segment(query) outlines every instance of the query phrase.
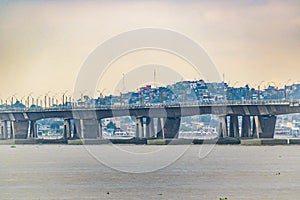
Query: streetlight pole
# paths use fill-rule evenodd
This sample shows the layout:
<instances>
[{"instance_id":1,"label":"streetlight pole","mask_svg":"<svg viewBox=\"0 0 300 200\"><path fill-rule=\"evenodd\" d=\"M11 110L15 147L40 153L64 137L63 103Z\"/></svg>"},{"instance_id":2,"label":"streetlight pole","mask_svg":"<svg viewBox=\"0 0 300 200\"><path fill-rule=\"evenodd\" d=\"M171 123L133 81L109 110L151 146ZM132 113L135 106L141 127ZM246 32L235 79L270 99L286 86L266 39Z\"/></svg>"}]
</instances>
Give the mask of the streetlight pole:
<instances>
[{"instance_id":1,"label":"streetlight pole","mask_svg":"<svg viewBox=\"0 0 300 200\"><path fill-rule=\"evenodd\" d=\"M235 85L240 81L235 81L233 85L232 86L232 102L234 102L234 89Z\"/></svg>"},{"instance_id":2,"label":"streetlight pole","mask_svg":"<svg viewBox=\"0 0 300 200\"><path fill-rule=\"evenodd\" d=\"M67 90L63 93L62 98L62 105L64 108L65 100L66 93L69 91Z\"/></svg>"},{"instance_id":3,"label":"streetlight pole","mask_svg":"<svg viewBox=\"0 0 300 200\"><path fill-rule=\"evenodd\" d=\"M5 100L6 107L7 107L9 99L11 98L9 97L8 96Z\"/></svg>"},{"instance_id":4,"label":"streetlight pole","mask_svg":"<svg viewBox=\"0 0 300 200\"><path fill-rule=\"evenodd\" d=\"M122 92L125 92L125 88L126 90L125 85L125 74L123 72L122 76L123 80L123 85Z\"/></svg>"},{"instance_id":5,"label":"streetlight pole","mask_svg":"<svg viewBox=\"0 0 300 200\"><path fill-rule=\"evenodd\" d=\"M286 102L287 100L287 86L291 80L292 79L287 79L289 80L285 83L284 88L284 96Z\"/></svg>"},{"instance_id":6,"label":"streetlight pole","mask_svg":"<svg viewBox=\"0 0 300 200\"><path fill-rule=\"evenodd\" d=\"M103 94L106 89L105 87L103 90L97 90L98 93L99 91L99 97L102 98L103 98Z\"/></svg>"},{"instance_id":7,"label":"streetlight pole","mask_svg":"<svg viewBox=\"0 0 300 200\"><path fill-rule=\"evenodd\" d=\"M36 99L36 104L37 108L39 105L42 106L42 103L39 98L43 96L41 95L39 95ZM39 103L39 101L40 101L40 102Z\"/></svg>"},{"instance_id":8,"label":"streetlight pole","mask_svg":"<svg viewBox=\"0 0 300 200\"><path fill-rule=\"evenodd\" d=\"M106 89L105 87L103 90L97 90L98 93L99 91L99 105L101 105L101 99L103 98L103 94Z\"/></svg>"},{"instance_id":9,"label":"streetlight pole","mask_svg":"<svg viewBox=\"0 0 300 200\"><path fill-rule=\"evenodd\" d=\"M28 97L31 97L31 105L35 104L34 103L34 98L32 96L32 92L28 94L30 95L27 96L27 106L29 109L30 105L30 98Z\"/></svg>"},{"instance_id":10,"label":"streetlight pole","mask_svg":"<svg viewBox=\"0 0 300 200\"><path fill-rule=\"evenodd\" d=\"M56 93L52 95L52 105L58 105L59 102L57 97L58 93Z\"/></svg>"},{"instance_id":11,"label":"streetlight pole","mask_svg":"<svg viewBox=\"0 0 300 200\"><path fill-rule=\"evenodd\" d=\"M259 83L261 84L258 84L258 100L260 100L260 87L263 82L266 82L264 80Z\"/></svg>"},{"instance_id":12,"label":"streetlight pole","mask_svg":"<svg viewBox=\"0 0 300 200\"><path fill-rule=\"evenodd\" d=\"M250 100L252 103L253 99L253 89L255 92L255 89L257 85L258 84L253 84L251 87L249 83L248 85L250 89Z\"/></svg>"},{"instance_id":13,"label":"streetlight pole","mask_svg":"<svg viewBox=\"0 0 300 200\"><path fill-rule=\"evenodd\" d=\"M17 100L16 93L12 95L11 98L11 107L13 104L13 100L14 96L17 102Z\"/></svg>"},{"instance_id":14,"label":"streetlight pole","mask_svg":"<svg viewBox=\"0 0 300 200\"><path fill-rule=\"evenodd\" d=\"M292 101L294 101L295 97L295 90L299 89L298 88L297 86L298 86L300 81L295 81L297 82L293 82L292 89Z\"/></svg>"},{"instance_id":15,"label":"streetlight pole","mask_svg":"<svg viewBox=\"0 0 300 200\"><path fill-rule=\"evenodd\" d=\"M23 100L25 97L24 95L20 100L20 102L21 104L26 106L26 101L25 99L25 104L23 104Z\"/></svg>"},{"instance_id":16,"label":"streetlight pole","mask_svg":"<svg viewBox=\"0 0 300 200\"><path fill-rule=\"evenodd\" d=\"M271 86L271 84L273 84L275 88L274 87L275 91L275 98L278 102L278 85L273 81L271 81L267 83L269 84L267 85Z\"/></svg>"},{"instance_id":17,"label":"streetlight pole","mask_svg":"<svg viewBox=\"0 0 300 200\"><path fill-rule=\"evenodd\" d=\"M45 100L44 105L45 103L45 109L47 106L47 98L48 96L49 98L49 93L52 91L48 91L45 95ZM50 100L48 97L49 100L48 105L49 103L49 108L50 106Z\"/></svg>"},{"instance_id":18,"label":"streetlight pole","mask_svg":"<svg viewBox=\"0 0 300 200\"><path fill-rule=\"evenodd\" d=\"M86 89L80 92L81 103L82 101L83 103L84 94L87 90Z\"/></svg>"}]
</instances>

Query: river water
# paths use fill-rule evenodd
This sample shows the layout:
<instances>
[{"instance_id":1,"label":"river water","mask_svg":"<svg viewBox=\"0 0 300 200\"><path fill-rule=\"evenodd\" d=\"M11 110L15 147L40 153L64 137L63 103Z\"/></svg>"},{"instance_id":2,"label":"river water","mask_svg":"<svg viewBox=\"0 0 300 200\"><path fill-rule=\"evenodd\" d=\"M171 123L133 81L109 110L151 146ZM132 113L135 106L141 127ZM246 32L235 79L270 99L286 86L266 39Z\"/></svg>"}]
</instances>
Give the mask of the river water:
<instances>
[{"instance_id":1,"label":"river water","mask_svg":"<svg viewBox=\"0 0 300 200\"><path fill-rule=\"evenodd\" d=\"M105 145L83 146L59 145L18 145L14 146L2 145L0 149L0 199L217 199L221 198L236 199L298 199L300 195L300 146L251 146L229 145L193 145L189 146L179 145L157 146L135 145L121 145L117 146ZM132 156L129 157L113 149L120 149ZM145 158L134 156L139 154L144 155ZM172 158L171 154L179 154ZM150 152L156 152L149 157ZM104 153L108 157L101 157Z\"/></svg>"}]
</instances>

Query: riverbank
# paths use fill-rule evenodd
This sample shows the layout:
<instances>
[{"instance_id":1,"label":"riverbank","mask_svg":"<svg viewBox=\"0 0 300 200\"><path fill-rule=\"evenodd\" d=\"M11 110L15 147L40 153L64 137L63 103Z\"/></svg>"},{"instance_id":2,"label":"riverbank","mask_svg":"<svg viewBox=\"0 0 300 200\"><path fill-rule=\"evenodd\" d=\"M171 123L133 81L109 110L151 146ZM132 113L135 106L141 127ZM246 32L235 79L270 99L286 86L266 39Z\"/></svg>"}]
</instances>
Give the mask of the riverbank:
<instances>
[{"instance_id":1,"label":"riverbank","mask_svg":"<svg viewBox=\"0 0 300 200\"><path fill-rule=\"evenodd\" d=\"M210 139L182 139L184 138L176 139L146 139L144 138L140 139L131 137L133 138L97 139L74 139L70 140L64 139L24 139L4 140L0 140L0 145L12 145L47 144L54 144L77 145L91 145L114 144L124 144L147 145L199 145L208 144L229 145L300 145L300 139L294 138L266 139L262 138L258 139L249 138L243 139L236 138L232 138L226 137L228 138Z\"/></svg>"}]
</instances>

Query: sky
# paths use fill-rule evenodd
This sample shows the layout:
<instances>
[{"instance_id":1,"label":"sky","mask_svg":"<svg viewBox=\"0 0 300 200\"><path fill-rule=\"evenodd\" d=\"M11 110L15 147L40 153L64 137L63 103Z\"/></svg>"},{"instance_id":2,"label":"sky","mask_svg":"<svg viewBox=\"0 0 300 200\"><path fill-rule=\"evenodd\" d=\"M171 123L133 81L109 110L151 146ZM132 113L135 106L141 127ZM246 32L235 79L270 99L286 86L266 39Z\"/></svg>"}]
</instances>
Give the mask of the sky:
<instances>
[{"instance_id":1,"label":"sky","mask_svg":"<svg viewBox=\"0 0 300 200\"><path fill-rule=\"evenodd\" d=\"M46 94L60 96L63 92L70 96L74 93L76 82L83 65L95 49L104 42L124 32L149 27L171 30L184 35L194 41L203 48L216 67L220 77L226 81L237 86L248 84L252 87L269 84L281 87L286 84L300 83L300 1L269 1L265 0L231 1L212 1L206 0L200 1L184 0L164 1L146 0L136 1L132 0L118 1L71 1L67 0L57 1L14 1L0 0L0 98L4 100L14 95L18 98L23 98L30 94L36 97ZM146 84L154 84L161 85L170 84L182 80L207 79L187 62L179 56L163 51L145 49L124 55L112 62L105 72L99 79L94 91L80 91L92 96L102 92L104 95L133 90Z\"/></svg>"}]
</instances>

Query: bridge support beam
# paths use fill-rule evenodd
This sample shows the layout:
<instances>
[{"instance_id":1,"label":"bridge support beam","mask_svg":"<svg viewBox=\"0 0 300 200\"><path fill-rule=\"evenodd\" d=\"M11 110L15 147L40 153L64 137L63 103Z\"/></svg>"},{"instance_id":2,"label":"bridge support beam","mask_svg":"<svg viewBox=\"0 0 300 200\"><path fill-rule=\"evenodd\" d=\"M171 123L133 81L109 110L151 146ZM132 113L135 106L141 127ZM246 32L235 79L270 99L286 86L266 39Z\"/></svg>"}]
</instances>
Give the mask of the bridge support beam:
<instances>
[{"instance_id":1,"label":"bridge support beam","mask_svg":"<svg viewBox=\"0 0 300 200\"><path fill-rule=\"evenodd\" d=\"M165 129L163 127L165 122L165 118L158 118L157 121L157 134L156 132L157 138L165 138Z\"/></svg>"},{"instance_id":2,"label":"bridge support beam","mask_svg":"<svg viewBox=\"0 0 300 200\"><path fill-rule=\"evenodd\" d=\"M243 116L242 119L242 126L241 137L243 138L250 137L251 135L251 123L250 116Z\"/></svg>"},{"instance_id":3,"label":"bridge support beam","mask_svg":"<svg viewBox=\"0 0 300 200\"><path fill-rule=\"evenodd\" d=\"M155 119L148 117L146 119L146 131L145 136L146 138L150 138L154 137L155 134L154 131L155 133L154 128L154 124L153 120Z\"/></svg>"},{"instance_id":4,"label":"bridge support beam","mask_svg":"<svg viewBox=\"0 0 300 200\"><path fill-rule=\"evenodd\" d=\"M26 139L28 134L29 122L28 120L24 121L11 121L12 127L12 131L13 137L11 138L16 139Z\"/></svg>"},{"instance_id":5,"label":"bridge support beam","mask_svg":"<svg viewBox=\"0 0 300 200\"><path fill-rule=\"evenodd\" d=\"M229 137L239 137L239 130L238 117L237 115L234 115L230 116L230 133Z\"/></svg>"},{"instance_id":6,"label":"bridge support beam","mask_svg":"<svg viewBox=\"0 0 300 200\"><path fill-rule=\"evenodd\" d=\"M29 137L33 138L37 138L37 125L35 120L31 120L30 122L29 133Z\"/></svg>"},{"instance_id":7,"label":"bridge support beam","mask_svg":"<svg viewBox=\"0 0 300 200\"><path fill-rule=\"evenodd\" d=\"M14 139L13 126L13 125L12 121L9 121L8 124L9 129L7 130L9 130L8 135L9 133L9 138L12 139Z\"/></svg>"},{"instance_id":8,"label":"bridge support beam","mask_svg":"<svg viewBox=\"0 0 300 200\"><path fill-rule=\"evenodd\" d=\"M227 116L219 116L218 132L218 136L221 138L229 136L228 135L228 131L227 120Z\"/></svg>"},{"instance_id":9,"label":"bridge support beam","mask_svg":"<svg viewBox=\"0 0 300 200\"><path fill-rule=\"evenodd\" d=\"M135 137L138 138L143 138L144 136L144 131L143 122L143 118L141 117L137 117L136 120L136 132Z\"/></svg>"},{"instance_id":10,"label":"bridge support beam","mask_svg":"<svg viewBox=\"0 0 300 200\"><path fill-rule=\"evenodd\" d=\"M63 138L67 139L71 138L71 123L70 119L64 119L64 127Z\"/></svg>"},{"instance_id":11,"label":"bridge support beam","mask_svg":"<svg viewBox=\"0 0 300 200\"><path fill-rule=\"evenodd\" d=\"M4 121L3 125L3 129L4 139L8 139L8 130L7 121Z\"/></svg>"},{"instance_id":12,"label":"bridge support beam","mask_svg":"<svg viewBox=\"0 0 300 200\"><path fill-rule=\"evenodd\" d=\"M79 131L77 131L80 126L80 124L79 120L77 120L73 119L73 134L72 138L75 139L79 139L78 132Z\"/></svg>"},{"instance_id":13,"label":"bridge support beam","mask_svg":"<svg viewBox=\"0 0 300 200\"><path fill-rule=\"evenodd\" d=\"M1 124L1 131L0 129L1 133L1 138L4 139L8 139L7 130L7 121L2 121Z\"/></svg>"},{"instance_id":14,"label":"bridge support beam","mask_svg":"<svg viewBox=\"0 0 300 200\"><path fill-rule=\"evenodd\" d=\"M102 140L103 136L102 125L101 118L98 123L99 123L99 127L98 138L101 138Z\"/></svg>"},{"instance_id":15,"label":"bridge support beam","mask_svg":"<svg viewBox=\"0 0 300 200\"><path fill-rule=\"evenodd\" d=\"M254 133L253 132L253 137L260 138L273 138L274 136L276 120L276 116L272 115L266 115L264 116L254 116L254 125L253 129Z\"/></svg>"},{"instance_id":16,"label":"bridge support beam","mask_svg":"<svg viewBox=\"0 0 300 200\"><path fill-rule=\"evenodd\" d=\"M1 119L0 122L0 138L3 139L3 125Z\"/></svg>"},{"instance_id":17,"label":"bridge support beam","mask_svg":"<svg viewBox=\"0 0 300 200\"><path fill-rule=\"evenodd\" d=\"M76 128L79 133L80 138L87 139L97 139L99 134L99 120L95 119L82 119L78 122L80 123L76 125L76 122L75 124Z\"/></svg>"},{"instance_id":18,"label":"bridge support beam","mask_svg":"<svg viewBox=\"0 0 300 200\"><path fill-rule=\"evenodd\" d=\"M254 138L258 138L258 134L256 133L258 133L257 129L261 128L260 127L256 125L259 124L258 120L258 116L253 116L252 125L252 137ZM261 131L260 129L259 131Z\"/></svg>"},{"instance_id":19,"label":"bridge support beam","mask_svg":"<svg viewBox=\"0 0 300 200\"><path fill-rule=\"evenodd\" d=\"M163 122L162 118L159 119L158 128L158 134L157 132L158 137L163 138L178 138L180 125L181 119L180 117L167 117L166 119L165 117L165 121L166 122L162 123Z\"/></svg>"}]
</instances>

